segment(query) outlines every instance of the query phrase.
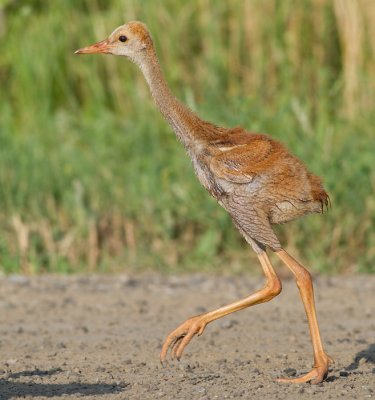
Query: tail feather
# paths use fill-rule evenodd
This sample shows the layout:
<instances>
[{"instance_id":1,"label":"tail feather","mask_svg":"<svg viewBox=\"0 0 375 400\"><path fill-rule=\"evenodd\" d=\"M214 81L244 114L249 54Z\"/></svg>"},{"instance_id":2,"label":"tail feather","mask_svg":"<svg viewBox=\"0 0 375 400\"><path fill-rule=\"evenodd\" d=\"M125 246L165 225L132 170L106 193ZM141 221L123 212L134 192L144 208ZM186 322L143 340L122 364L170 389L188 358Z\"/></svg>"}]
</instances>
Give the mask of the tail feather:
<instances>
[{"instance_id":1,"label":"tail feather","mask_svg":"<svg viewBox=\"0 0 375 400\"><path fill-rule=\"evenodd\" d=\"M328 211L328 208L331 208L331 202L330 198L328 194L325 190L323 186L322 182L320 178L314 175L310 174L309 179L310 177L312 196L314 200L320 202L322 210L322 214L324 211L324 206Z\"/></svg>"}]
</instances>

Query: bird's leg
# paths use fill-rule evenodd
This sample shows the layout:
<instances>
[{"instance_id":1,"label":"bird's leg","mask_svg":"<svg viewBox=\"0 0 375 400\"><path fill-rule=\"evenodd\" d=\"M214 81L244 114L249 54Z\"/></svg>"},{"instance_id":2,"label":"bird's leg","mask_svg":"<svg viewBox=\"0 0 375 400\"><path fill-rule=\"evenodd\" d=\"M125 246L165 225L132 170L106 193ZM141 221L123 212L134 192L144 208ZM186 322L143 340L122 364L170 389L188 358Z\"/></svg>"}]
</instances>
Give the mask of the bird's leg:
<instances>
[{"instance_id":1,"label":"bird's leg","mask_svg":"<svg viewBox=\"0 0 375 400\"><path fill-rule=\"evenodd\" d=\"M160 356L161 362L165 360L169 349L171 349L171 358L180 358L185 348L194 336L202 334L207 324L224 316L250 306L268 301L280 293L282 288L280 279L278 278L265 251L261 251L258 255L262 268L267 280L265 286L260 290L243 299L222 307L213 311L192 317L187 320L168 335L164 343Z\"/></svg>"},{"instance_id":2,"label":"bird's leg","mask_svg":"<svg viewBox=\"0 0 375 400\"><path fill-rule=\"evenodd\" d=\"M276 253L291 271L294 275L297 283L304 306L308 321L312 342L314 357L314 364L312 370L305 375L300 377L289 379L286 378L278 379L279 382L288 382L299 383L310 382L315 384L323 381L327 377L329 364L334 361L324 351L318 325L315 306L312 279L310 273L299 263L284 250L282 249Z\"/></svg>"}]
</instances>

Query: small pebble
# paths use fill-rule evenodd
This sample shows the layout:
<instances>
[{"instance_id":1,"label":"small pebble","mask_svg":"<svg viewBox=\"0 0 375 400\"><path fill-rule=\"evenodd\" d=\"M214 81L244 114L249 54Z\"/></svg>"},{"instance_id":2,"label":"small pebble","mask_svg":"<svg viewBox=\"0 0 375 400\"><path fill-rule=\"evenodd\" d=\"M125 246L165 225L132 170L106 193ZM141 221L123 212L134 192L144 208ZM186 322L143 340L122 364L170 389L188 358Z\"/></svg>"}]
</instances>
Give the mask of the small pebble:
<instances>
[{"instance_id":1,"label":"small pebble","mask_svg":"<svg viewBox=\"0 0 375 400\"><path fill-rule=\"evenodd\" d=\"M283 371L287 376L291 377L292 376L296 376L297 372L296 369L292 368L287 368Z\"/></svg>"}]
</instances>

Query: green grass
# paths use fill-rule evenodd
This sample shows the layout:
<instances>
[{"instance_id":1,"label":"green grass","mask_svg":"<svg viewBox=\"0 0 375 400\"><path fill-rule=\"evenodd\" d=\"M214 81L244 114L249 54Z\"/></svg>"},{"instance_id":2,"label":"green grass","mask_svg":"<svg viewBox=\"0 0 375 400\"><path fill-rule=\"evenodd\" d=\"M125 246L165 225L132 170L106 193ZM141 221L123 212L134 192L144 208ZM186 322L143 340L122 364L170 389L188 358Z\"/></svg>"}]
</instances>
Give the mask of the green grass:
<instances>
[{"instance_id":1,"label":"green grass","mask_svg":"<svg viewBox=\"0 0 375 400\"><path fill-rule=\"evenodd\" d=\"M343 14L338 14L331 2L291 1L184 1L56 0L52 1L0 1L0 9L5 23L0 41L1 50L0 67L0 266L5 273L104 271L151 268L163 271L229 270L244 271L255 260L225 213L198 184L184 151L156 109L140 72L124 58L102 56L77 57L72 54L75 49L102 39L125 20L137 19L145 21L152 32L166 77L176 95L206 119L228 127L241 125L252 131L265 132L282 141L316 173L324 178L325 186L331 197L332 207L324 216L310 216L277 229L283 243L316 271L335 273L347 271L375 272L375 219L374 60L369 28L375 17L369 10L359 9L365 25L363 36L352 40L359 46L359 61L353 66L344 54ZM354 79L347 72L354 70Z\"/></svg>"}]
</instances>

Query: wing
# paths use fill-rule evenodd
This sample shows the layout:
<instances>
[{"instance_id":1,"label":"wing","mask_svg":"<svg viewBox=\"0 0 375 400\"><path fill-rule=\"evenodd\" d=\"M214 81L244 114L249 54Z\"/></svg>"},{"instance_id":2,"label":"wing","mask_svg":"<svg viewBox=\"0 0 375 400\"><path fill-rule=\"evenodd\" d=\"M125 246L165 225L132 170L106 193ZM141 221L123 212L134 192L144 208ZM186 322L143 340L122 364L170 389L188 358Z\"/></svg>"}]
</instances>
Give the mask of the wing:
<instances>
[{"instance_id":1,"label":"wing","mask_svg":"<svg viewBox=\"0 0 375 400\"><path fill-rule=\"evenodd\" d=\"M217 149L221 151L210 159L210 167L215 175L222 179L239 184L245 184L251 182L258 173L264 172L272 166L279 155L283 148L281 144L264 135L254 135L247 133L242 133L241 137L234 137L231 142L219 143Z\"/></svg>"}]
</instances>

